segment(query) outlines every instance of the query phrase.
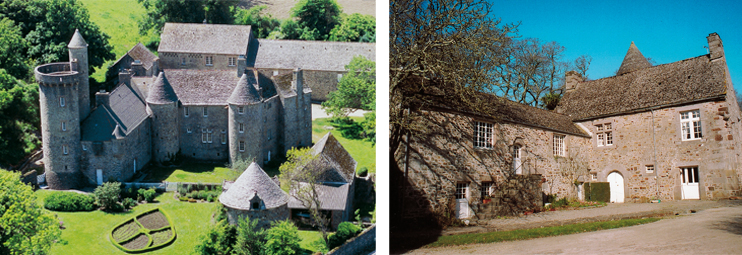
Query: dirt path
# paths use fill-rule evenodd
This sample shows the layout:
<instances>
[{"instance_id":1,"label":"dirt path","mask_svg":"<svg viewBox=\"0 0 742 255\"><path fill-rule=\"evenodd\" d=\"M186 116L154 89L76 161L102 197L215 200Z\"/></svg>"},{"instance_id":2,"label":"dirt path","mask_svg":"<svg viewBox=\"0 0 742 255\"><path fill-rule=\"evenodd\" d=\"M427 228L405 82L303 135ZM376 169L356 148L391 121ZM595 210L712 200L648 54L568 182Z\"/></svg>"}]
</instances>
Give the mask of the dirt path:
<instances>
[{"instance_id":1,"label":"dirt path","mask_svg":"<svg viewBox=\"0 0 742 255\"><path fill-rule=\"evenodd\" d=\"M411 252L411 254L554 254L566 253L571 254L593 253L616 254L654 253L673 254L688 254L692 253L711 254L742 254L742 207L732 206L704 210L690 215L675 217L644 225L594 232L529 240L487 244L470 245L430 249L419 249Z\"/></svg>"}]
</instances>

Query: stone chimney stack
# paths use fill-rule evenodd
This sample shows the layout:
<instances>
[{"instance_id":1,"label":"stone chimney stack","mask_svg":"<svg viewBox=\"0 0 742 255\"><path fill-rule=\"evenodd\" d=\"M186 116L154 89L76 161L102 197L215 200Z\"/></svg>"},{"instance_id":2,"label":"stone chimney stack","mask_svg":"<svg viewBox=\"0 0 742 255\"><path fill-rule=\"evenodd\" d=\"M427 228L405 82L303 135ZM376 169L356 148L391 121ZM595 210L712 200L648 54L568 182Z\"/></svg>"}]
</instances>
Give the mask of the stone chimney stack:
<instances>
[{"instance_id":1,"label":"stone chimney stack","mask_svg":"<svg viewBox=\"0 0 742 255\"><path fill-rule=\"evenodd\" d=\"M109 93L102 89L99 93L98 91L95 95L96 105L104 105L108 106L109 104L109 99L110 93Z\"/></svg>"},{"instance_id":2,"label":"stone chimney stack","mask_svg":"<svg viewBox=\"0 0 742 255\"><path fill-rule=\"evenodd\" d=\"M131 85L131 83L132 73L125 69L120 72L119 73L118 80L119 78L119 83L123 83L127 85Z\"/></svg>"},{"instance_id":3,"label":"stone chimney stack","mask_svg":"<svg viewBox=\"0 0 742 255\"><path fill-rule=\"evenodd\" d=\"M237 76L240 77L245 73L246 67L246 60L245 55L240 55L237 60Z\"/></svg>"},{"instance_id":4,"label":"stone chimney stack","mask_svg":"<svg viewBox=\"0 0 742 255\"><path fill-rule=\"evenodd\" d=\"M719 35L716 33L711 33L707 38L709 50L710 59L712 60L724 57L724 52L722 42Z\"/></svg>"},{"instance_id":5,"label":"stone chimney stack","mask_svg":"<svg viewBox=\"0 0 742 255\"><path fill-rule=\"evenodd\" d=\"M565 73L565 89L566 91L570 91L577 88L579 84L579 82L583 81L582 75L575 71L569 71Z\"/></svg>"},{"instance_id":6,"label":"stone chimney stack","mask_svg":"<svg viewBox=\"0 0 742 255\"><path fill-rule=\"evenodd\" d=\"M297 68L293 70L292 88L296 90L298 95L302 95L303 93L303 73L301 69Z\"/></svg>"}]
</instances>

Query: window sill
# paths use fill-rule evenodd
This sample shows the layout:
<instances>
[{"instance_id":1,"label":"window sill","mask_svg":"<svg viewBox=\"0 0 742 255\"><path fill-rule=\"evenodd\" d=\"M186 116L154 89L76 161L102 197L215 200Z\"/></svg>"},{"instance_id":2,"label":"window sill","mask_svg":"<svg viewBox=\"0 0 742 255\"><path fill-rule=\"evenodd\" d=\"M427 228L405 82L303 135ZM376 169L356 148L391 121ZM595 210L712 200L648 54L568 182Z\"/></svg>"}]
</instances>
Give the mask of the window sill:
<instances>
[{"instance_id":1,"label":"window sill","mask_svg":"<svg viewBox=\"0 0 742 255\"><path fill-rule=\"evenodd\" d=\"M207 64L204 66L213 66L213 64Z\"/></svg>"},{"instance_id":2,"label":"window sill","mask_svg":"<svg viewBox=\"0 0 742 255\"><path fill-rule=\"evenodd\" d=\"M597 146L595 147L598 149L609 149L616 148L616 145L614 144L611 145Z\"/></svg>"}]
</instances>

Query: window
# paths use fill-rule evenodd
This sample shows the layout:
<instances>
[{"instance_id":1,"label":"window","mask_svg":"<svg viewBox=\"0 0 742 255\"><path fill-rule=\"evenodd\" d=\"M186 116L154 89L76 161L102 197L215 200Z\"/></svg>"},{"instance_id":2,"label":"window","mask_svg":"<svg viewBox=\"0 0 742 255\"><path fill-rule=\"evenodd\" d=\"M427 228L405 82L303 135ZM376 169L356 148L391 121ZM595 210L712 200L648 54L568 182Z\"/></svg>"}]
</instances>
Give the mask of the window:
<instances>
[{"instance_id":1,"label":"window","mask_svg":"<svg viewBox=\"0 0 742 255\"><path fill-rule=\"evenodd\" d=\"M596 142L598 147L607 146L612 146L613 144L612 124L610 123L604 123L606 124L602 124L596 125Z\"/></svg>"},{"instance_id":2,"label":"window","mask_svg":"<svg viewBox=\"0 0 742 255\"><path fill-rule=\"evenodd\" d=\"M564 143L565 135L555 134L554 135L553 148L553 152L555 156L565 156L565 147Z\"/></svg>"},{"instance_id":3,"label":"window","mask_svg":"<svg viewBox=\"0 0 742 255\"><path fill-rule=\"evenodd\" d=\"M268 130L267 133L267 139L270 140L271 140L271 130Z\"/></svg>"},{"instance_id":4,"label":"window","mask_svg":"<svg viewBox=\"0 0 742 255\"><path fill-rule=\"evenodd\" d=\"M184 107L184 115L185 117L189 117L190 114L189 109L188 107Z\"/></svg>"},{"instance_id":5,"label":"window","mask_svg":"<svg viewBox=\"0 0 742 255\"><path fill-rule=\"evenodd\" d=\"M212 143L213 141L212 136L213 138L213 129L208 129L207 132L207 141L208 143Z\"/></svg>"},{"instance_id":6,"label":"window","mask_svg":"<svg viewBox=\"0 0 742 255\"><path fill-rule=\"evenodd\" d=\"M337 81L340 82L343 76L343 74L337 74Z\"/></svg>"},{"instance_id":7,"label":"window","mask_svg":"<svg viewBox=\"0 0 742 255\"><path fill-rule=\"evenodd\" d=\"M597 173L590 173L591 180L593 181L597 181Z\"/></svg>"},{"instance_id":8,"label":"window","mask_svg":"<svg viewBox=\"0 0 742 255\"><path fill-rule=\"evenodd\" d=\"M236 58L234 57L229 57L228 60L228 65L231 66L235 66L236 64Z\"/></svg>"},{"instance_id":9,"label":"window","mask_svg":"<svg viewBox=\"0 0 742 255\"><path fill-rule=\"evenodd\" d=\"M273 71L273 76L277 76L278 75L278 71L276 70Z\"/></svg>"},{"instance_id":10,"label":"window","mask_svg":"<svg viewBox=\"0 0 742 255\"><path fill-rule=\"evenodd\" d=\"M243 123L239 123L239 131L240 133L244 133L244 125Z\"/></svg>"},{"instance_id":11,"label":"window","mask_svg":"<svg viewBox=\"0 0 742 255\"><path fill-rule=\"evenodd\" d=\"M699 167L696 166L692 167L687 167L681 168L682 170L681 176L682 178L682 182L683 184L694 183L698 183L699 181L699 173L698 168Z\"/></svg>"},{"instance_id":12,"label":"window","mask_svg":"<svg viewBox=\"0 0 742 255\"><path fill-rule=\"evenodd\" d=\"M694 140L702 138L702 133L700 117L700 110L692 110L694 111L681 112L681 118L680 122L681 124L681 128L682 140Z\"/></svg>"},{"instance_id":13,"label":"window","mask_svg":"<svg viewBox=\"0 0 742 255\"><path fill-rule=\"evenodd\" d=\"M491 182L484 182L482 183L481 192L481 197L483 200L486 196L490 196L492 194L493 190L493 183Z\"/></svg>"},{"instance_id":14,"label":"window","mask_svg":"<svg viewBox=\"0 0 742 255\"><path fill-rule=\"evenodd\" d=\"M245 142L243 141L239 141L239 151L244 152L245 150Z\"/></svg>"},{"instance_id":15,"label":"window","mask_svg":"<svg viewBox=\"0 0 742 255\"><path fill-rule=\"evenodd\" d=\"M66 145L63 145L63 154L66 155L68 154L68 150Z\"/></svg>"},{"instance_id":16,"label":"window","mask_svg":"<svg viewBox=\"0 0 742 255\"><path fill-rule=\"evenodd\" d=\"M205 64L208 66L212 66L213 64L213 56L206 56L205 59Z\"/></svg>"},{"instance_id":17,"label":"window","mask_svg":"<svg viewBox=\"0 0 742 255\"><path fill-rule=\"evenodd\" d=\"M180 60L182 60L181 63L181 65L186 65L186 58L184 57Z\"/></svg>"},{"instance_id":18,"label":"window","mask_svg":"<svg viewBox=\"0 0 742 255\"><path fill-rule=\"evenodd\" d=\"M82 150L86 151L87 150L86 145L83 144L82 146Z\"/></svg>"},{"instance_id":19,"label":"window","mask_svg":"<svg viewBox=\"0 0 742 255\"><path fill-rule=\"evenodd\" d=\"M60 97L60 107L64 107L65 105L65 99L64 97Z\"/></svg>"},{"instance_id":20,"label":"window","mask_svg":"<svg viewBox=\"0 0 742 255\"><path fill-rule=\"evenodd\" d=\"M513 167L514 173L518 175L522 174L522 170L521 157L522 146L517 144L515 146L514 144L513 159Z\"/></svg>"},{"instance_id":21,"label":"window","mask_svg":"<svg viewBox=\"0 0 742 255\"><path fill-rule=\"evenodd\" d=\"M238 112L239 114L243 114L244 112L244 106L238 106Z\"/></svg>"},{"instance_id":22,"label":"window","mask_svg":"<svg viewBox=\"0 0 742 255\"><path fill-rule=\"evenodd\" d=\"M224 133L222 133L221 136L221 142L222 144L226 144L227 142L226 134Z\"/></svg>"},{"instance_id":23,"label":"window","mask_svg":"<svg viewBox=\"0 0 742 255\"><path fill-rule=\"evenodd\" d=\"M192 128L188 127L190 128L187 128L187 133L192 133Z\"/></svg>"},{"instance_id":24,"label":"window","mask_svg":"<svg viewBox=\"0 0 742 255\"><path fill-rule=\"evenodd\" d=\"M253 202L252 205L252 209L256 209L256 210L260 208L260 203L258 202Z\"/></svg>"},{"instance_id":25,"label":"window","mask_svg":"<svg viewBox=\"0 0 742 255\"><path fill-rule=\"evenodd\" d=\"M489 123L480 122L476 122L475 138L474 145L477 148L487 148L489 149L493 148L493 124Z\"/></svg>"},{"instance_id":26,"label":"window","mask_svg":"<svg viewBox=\"0 0 742 255\"><path fill-rule=\"evenodd\" d=\"M212 136L213 130L209 129L202 129L202 143L212 143Z\"/></svg>"},{"instance_id":27,"label":"window","mask_svg":"<svg viewBox=\"0 0 742 255\"><path fill-rule=\"evenodd\" d=\"M467 195L468 183L457 183L456 188L456 199L466 199L467 197Z\"/></svg>"},{"instance_id":28,"label":"window","mask_svg":"<svg viewBox=\"0 0 742 255\"><path fill-rule=\"evenodd\" d=\"M61 127L62 131L66 131L67 130L66 125L66 121L62 121L61 123Z\"/></svg>"},{"instance_id":29,"label":"window","mask_svg":"<svg viewBox=\"0 0 742 255\"><path fill-rule=\"evenodd\" d=\"M646 165L646 173L654 173L654 165Z\"/></svg>"},{"instance_id":30,"label":"window","mask_svg":"<svg viewBox=\"0 0 742 255\"><path fill-rule=\"evenodd\" d=\"M203 117L208 117L208 109L207 107L203 107Z\"/></svg>"}]
</instances>

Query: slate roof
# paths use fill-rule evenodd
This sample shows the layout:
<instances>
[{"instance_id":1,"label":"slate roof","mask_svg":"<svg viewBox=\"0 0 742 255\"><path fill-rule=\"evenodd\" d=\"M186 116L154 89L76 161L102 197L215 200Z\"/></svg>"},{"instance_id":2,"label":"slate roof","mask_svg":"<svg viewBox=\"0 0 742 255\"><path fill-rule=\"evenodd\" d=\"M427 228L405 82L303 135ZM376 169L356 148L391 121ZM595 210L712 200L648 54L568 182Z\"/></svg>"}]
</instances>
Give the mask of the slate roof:
<instances>
[{"instance_id":1,"label":"slate roof","mask_svg":"<svg viewBox=\"0 0 742 255\"><path fill-rule=\"evenodd\" d=\"M165 23L161 36L161 41L157 52L207 53L214 54L241 55L246 54L251 33L251 27L243 25L202 24L177 23Z\"/></svg>"},{"instance_id":2,"label":"slate roof","mask_svg":"<svg viewBox=\"0 0 742 255\"><path fill-rule=\"evenodd\" d=\"M226 105L236 86L239 81L240 77L237 77L235 70L205 70L183 69L166 69L164 71L182 104L187 105ZM269 98L276 95L276 91L271 80L258 73L258 83L263 98Z\"/></svg>"},{"instance_id":3,"label":"slate roof","mask_svg":"<svg viewBox=\"0 0 742 255\"><path fill-rule=\"evenodd\" d=\"M250 210L250 200L256 195L261 198L266 208L271 209L287 204L289 200L288 194L281 189L263 170L260 166L253 162L248 167L227 190L223 192L219 199L222 204L231 208L243 210Z\"/></svg>"},{"instance_id":4,"label":"slate roof","mask_svg":"<svg viewBox=\"0 0 742 255\"><path fill-rule=\"evenodd\" d=\"M312 154L318 157L304 168L320 172L320 177L318 180L325 182L339 182L352 183L354 179L357 163L332 134L329 132L319 140L312 148Z\"/></svg>"},{"instance_id":5,"label":"slate roof","mask_svg":"<svg viewBox=\"0 0 742 255\"><path fill-rule=\"evenodd\" d=\"M273 81L276 85L277 91L284 97L289 97L296 96L297 94L295 90L292 86L293 77L293 73L288 73L284 74L275 76L272 77Z\"/></svg>"},{"instance_id":6,"label":"slate roof","mask_svg":"<svg viewBox=\"0 0 742 255\"><path fill-rule=\"evenodd\" d=\"M618 71L617 70L617 75L621 75L627 73L653 66L649 62L637 48L633 41L632 41L628 51Z\"/></svg>"},{"instance_id":7,"label":"slate roof","mask_svg":"<svg viewBox=\"0 0 742 255\"><path fill-rule=\"evenodd\" d=\"M175 92L168 79L163 72L160 72L152 85L148 89L148 95L146 99L147 103L160 104L164 104L176 102L178 101L178 97Z\"/></svg>"},{"instance_id":8,"label":"slate roof","mask_svg":"<svg viewBox=\"0 0 742 255\"><path fill-rule=\"evenodd\" d=\"M726 94L726 70L724 61L710 61L709 54L643 69L621 75L596 80L580 82L574 90L566 92L558 107L565 114L570 115L573 119L578 120L608 116L646 110L650 108L682 104L715 99L722 99Z\"/></svg>"},{"instance_id":9,"label":"slate roof","mask_svg":"<svg viewBox=\"0 0 742 255\"><path fill-rule=\"evenodd\" d=\"M228 104L246 105L259 103L262 99L257 89L258 83L255 71L249 71L244 73L238 82L228 100Z\"/></svg>"},{"instance_id":10,"label":"slate roof","mask_svg":"<svg viewBox=\"0 0 742 255\"><path fill-rule=\"evenodd\" d=\"M75 32L68 45L69 48L76 48L87 47L88 45L80 33L78 29L76 29Z\"/></svg>"},{"instance_id":11,"label":"slate roof","mask_svg":"<svg viewBox=\"0 0 742 255\"><path fill-rule=\"evenodd\" d=\"M264 69L292 69L299 68L307 70L336 71L345 71L345 65L349 64L353 57L360 54L370 60L375 61L375 43L330 42L320 41L278 40L258 39L259 47L252 47L248 57L252 63L254 58L254 67Z\"/></svg>"},{"instance_id":12,"label":"slate roof","mask_svg":"<svg viewBox=\"0 0 742 255\"><path fill-rule=\"evenodd\" d=\"M106 141L117 138L114 132L117 125L119 129L119 137L125 136L138 127L148 116L144 99L140 97L135 88L124 84L121 84L109 94L109 105L100 105L92 111L88 118L84 120L81 126L82 130L82 140L87 141Z\"/></svg>"},{"instance_id":13,"label":"slate roof","mask_svg":"<svg viewBox=\"0 0 742 255\"><path fill-rule=\"evenodd\" d=\"M316 186L318 192L320 203L320 209L325 210L342 211L346 209L348 199L350 184L339 184L333 185L327 184L323 185L321 184ZM288 206L291 209L303 209L307 208L303 203L294 197L293 189L290 196ZM305 183L300 183L300 186L308 185Z\"/></svg>"},{"instance_id":14,"label":"slate roof","mask_svg":"<svg viewBox=\"0 0 742 255\"><path fill-rule=\"evenodd\" d=\"M138 43L128 51L125 55L120 58L111 66L115 66L127 56L127 55L134 60L139 60L144 68L148 70L152 67L155 62L159 59L156 55L151 52L141 43Z\"/></svg>"}]
</instances>

